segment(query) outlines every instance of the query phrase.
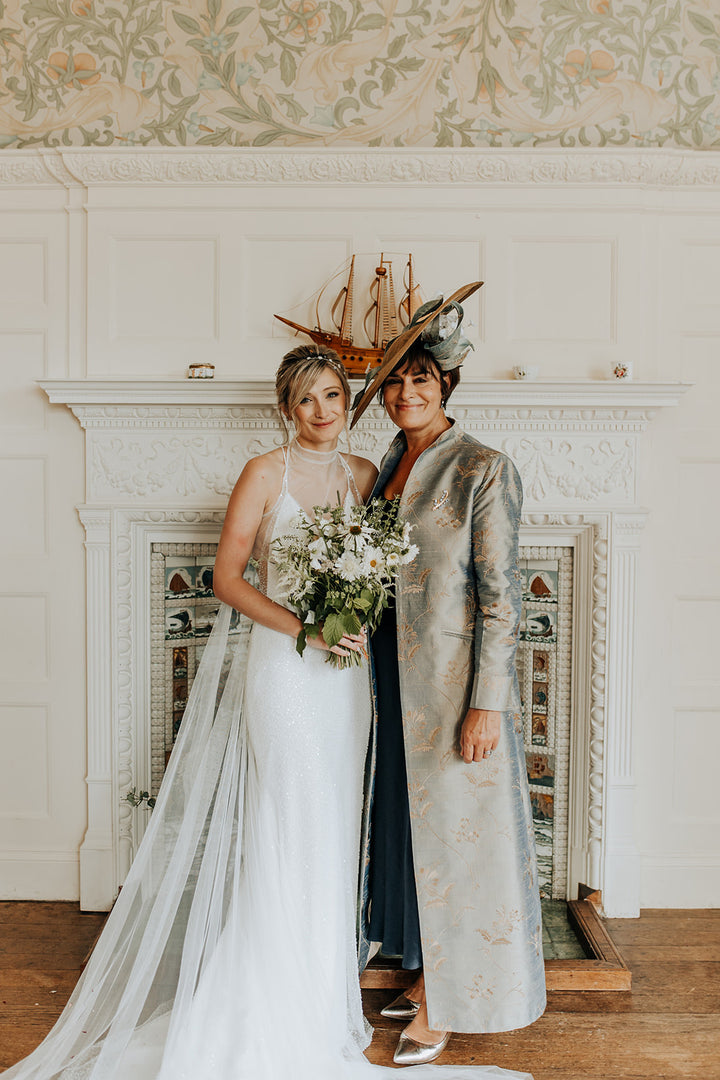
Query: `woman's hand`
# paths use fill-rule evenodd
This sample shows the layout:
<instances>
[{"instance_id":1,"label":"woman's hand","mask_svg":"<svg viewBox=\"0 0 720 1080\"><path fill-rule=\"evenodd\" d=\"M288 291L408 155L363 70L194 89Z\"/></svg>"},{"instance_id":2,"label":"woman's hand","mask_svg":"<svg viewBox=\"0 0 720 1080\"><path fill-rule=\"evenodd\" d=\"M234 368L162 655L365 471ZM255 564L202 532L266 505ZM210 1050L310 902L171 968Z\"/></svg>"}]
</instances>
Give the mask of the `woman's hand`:
<instances>
[{"instance_id":1,"label":"woman's hand","mask_svg":"<svg viewBox=\"0 0 720 1080\"><path fill-rule=\"evenodd\" d=\"M467 712L462 726L460 738L460 753L466 763L477 762L489 757L499 744L501 729L502 712L470 708Z\"/></svg>"},{"instance_id":2,"label":"woman's hand","mask_svg":"<svg viewBox=\"0 0 720 1080\"><path fill-rule=\"evenodd\" d=\"M329 651L341 656L348 656L350 650L360 653L367 660L367 634L364 627L359 635L354 635L345 634L337 645L329 648L322 635L312 636L308 635L306 641L307 645L313 648L323 651Z\"/></svg>"}]
</instances>

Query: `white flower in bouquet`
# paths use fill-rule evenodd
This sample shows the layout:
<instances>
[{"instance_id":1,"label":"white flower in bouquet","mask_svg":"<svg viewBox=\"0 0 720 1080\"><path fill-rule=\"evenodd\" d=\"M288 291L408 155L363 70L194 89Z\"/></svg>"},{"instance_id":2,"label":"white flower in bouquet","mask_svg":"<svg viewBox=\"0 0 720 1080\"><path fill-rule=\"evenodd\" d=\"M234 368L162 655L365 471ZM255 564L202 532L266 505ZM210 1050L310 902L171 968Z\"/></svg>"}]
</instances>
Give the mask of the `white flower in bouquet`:
<instances>
[{"instance_id":1,"label":"white flower in bouquet","mask_svg":"<svg viewBox=\"0 0 720 1080\"><path fill-rule=\"evenodd\" d=\"M370 546L366 546L363 552L361 563L362 569L365 574L372 575L382 575L386 572L387 560L383 553L378 547Z\"/></svg>"},{"instance_id":2,"label":"white flower in bouquet","mask_svg":"<svg viewBox=\"0 0 720 1080\"><path fill-rule=\"evenodd\" d=\"M393 595L395 580L399 567L413 561L418 552L417 546L410 543L410 525L397 517L397 501L374 500L370 505L315 507L312 516L302 512L292 523L294 531L274 541L278 554L277 565L290 602L304 624L297 640L297 650L302 656L308 636L322 635L330 648L338 644L344 634L358 634L364 625L372 632ZM340 668L361 662L360 654L353 650L346 658L330 652L327 659Z\"/></svg>"},{"instance_id":3,"label":"white flower in bouquet","mask_svg":"<svg viewBox=\"0 0 720 1080\"><path fill-rule=\"evenodd\" d=\"M337 558L334 568L341 578L346 581L355 581L361 576L363 569L363 564L360 558L351 550L346 550ZM329 567L332 568L332 563Z\"/></svg>"}]
</instances>

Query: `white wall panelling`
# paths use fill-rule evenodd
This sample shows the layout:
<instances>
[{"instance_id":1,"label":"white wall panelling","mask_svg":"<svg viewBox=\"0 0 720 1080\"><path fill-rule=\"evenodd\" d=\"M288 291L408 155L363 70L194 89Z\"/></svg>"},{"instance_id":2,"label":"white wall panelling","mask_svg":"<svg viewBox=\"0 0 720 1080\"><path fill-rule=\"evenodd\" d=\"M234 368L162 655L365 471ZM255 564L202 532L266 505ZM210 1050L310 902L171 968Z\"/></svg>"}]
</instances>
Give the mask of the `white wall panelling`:
<instances>
[{"instance_id":1,"label":"white wall panelling","mask_svg":"<svg viewBox=\"0 0 720 1080\"><path fill-rule=\"evenodd\" d=\"M0 329L0 384L2 388L2 410L3 426L6 431L41 430L45 427L47 411L45 398L35 381L47 376L46 338L42 330L18 332Z\"/></svg>"},{"instance_id":2,"label":"white wall panelling","mask_svg":"<svg viewBox=\"0 0 720 1080\"><path fill-rule=\"evenodd\" d=\"M512 286L508 291L510 340L514 342L533 341L614 345L616 338L616 295L617 285L615 241L611 239L555 235L551 237L514 238L511 243L511 270ZM575 284L580 277L585 286L574 304L568 302L576 291Z\"/></svg>"},{"instance_id":3,"label":"white wall panelling","mask_svg":"<svg viewBox=\"0 0 720 1080\"><path fill-rule=\"evenodd\" d=\"M178 343L187 340L195 344L210 344L218 338L218 236L143 236L114 236L109 249L110 283L109 312L109 338L120 342L161 341Z\"/></svg>"},{"instance_id":4,"label":"white wall panelling","mask_svg":"<svg viewBox=\"0 0 720 1080\"><path fill-rule=\"evenodd\" d=\"M47 200L33 191L35 209L19 206L17 197L0 200L0 346L5 356L5 333L10 332L27 334L36 331L43 332L48 340L48 355L52 352L54 365L49 374L65 375L66 342L65 337L65 319L68 301L66 290L67 268L67 230L66 215L62 205L58 208L58 191L53 191Z\"/></svg>"},{"instance_id":5,"label":"white wall panelling","mask_svg":"<svg viewBox=\"0 0 720 1080\"><path fill-rule=\"evenodd\" d=\"M85 727L83 590L113 572L123 530L195 528L205 519L183 523L172 514L219 514L245 456L275 439L267 383L283 350L297 340L271 318L308 296L351 251L413 250L419 279L429 294L480 276L487 284L467 305L473 352L453 411L471 431L511 452L523 471L529 509L573 531L576 561L588 567L599 624L587 626L589 665L576 678L594 719L572 750L587 772L588 789L571 809L570 873L602 881L615 914L667 903L702 904L720 893L719 831L688 824L687 769L697 748L669 763L687 717L692 745L714 744L720 686L714 659L720 583L720 510L712 496L720 455L716 419L720 406L720 308L715 293L720 247L720 154L673 151L555 150L197 150L5 150L0 156L0 419L0 456L12 496L22 471L44 461L44 504L34 472L20 513L0 548L16 551L0 561L0 617L19 620L0 674L0 707L48 707L50 818L0 819L0 886L3 895L77 896L80 843L85 906L106 905L134 840L115 802L121 781L116 741L127 728L134 748L126 770L142 769L141 698L121 698L140 661L107 667L112 625L108 608L88 609L92 679ZM69 413L40 402L34 380L67 380L60 396L74 401L84 432ZM198 388L177 382L196 358L215 362L218 380ZM358 438L357 446L376 455L388 430L371 417ZM635 628L613 620L613 600L636 591ZM507 379L513 364L538 364L543 384L518 384ZM611 362L632 359L636 382L618 386L606 379ZM673 410L675 380L697 384ZM75 507L82 506L88 562L83 573L83 534ZM141 516L121 527L121 512Z\"/></svg>"},{"instance_id":6,"label":"white wall panelling","mask_svg":"<svg viewBox=\"0 0 720 1080\"><path fill-rule=\"evenodd\" d=\"M16 239L4 238L0 239L0 289L4 304L35 306L47 304L47 246L44 238L34 239L20 237Z\"/></svg>"},{"instance_id":7,"label":"white wall panelling","mask_svg":"<svg viewBox=\"0 0 720 1080\"><path fill-rule=\"evenodd\" d=\"M8 557L45 555L47 551L46 496L46 461L43 456L23 457L0 457L0 504L3 508L4 525L0 541L0 556Z\"/></svg>"},{"instance_id":8,"label":"white wall panelling","mask_svg":"<svg viewBox=\"0 0 720 1080\"><path fill-rule=\"evenodd\" d=\"M84 831L86 795L84 782L85 696L83 672L84 620L81 532L74 508L83 496L82 436L72 418L50 408L35 380L68 374L68 322L84 304L84 292L70 276L68 206L78 196L56 184L4 187L0 195L0 613L3 629L0 673L0 897L74 899L78 894L78 847Z\"/></svg>"},{"instance_id":9,"label":"white wall panelling","mask_svg":"<svg viewBox=\"0 0 720 1080\"><path fill-rule=\"evenodd\" d=\"M46 681L49 676L49 650L48 595L25 593L2 593L0 597L0 624L7 630L3 649L0 653L0 682L26 682L36 684Z\"/></svg>"},{"instance_id":10,"label":"white wall panelling","mask_svg":"<svg viewBox=\"0 0 720 1080\"><path fill-rule=\"evenodd\" d=\"M0 817L43 818L48 816L50 809L49 772L48 709L46 705L17 704L0 706L0 742L4 747L13 746L13 753L0 755Z\"/></svg>"},{"instance_id":11,"label":"white wall panelling","mask_svg":"<svg viewBox=\"0 0 720 1080\"><path fill-rule=\"evenodd\" d=\"M87 367L90 375L107 375L117 372L142 376L149 373L180 373L198 356L216 363L220 358L220 325L228 339L238 340L238 329L233 314L238 308L232 294L234 279L233 269L227 262L230 235L219 235L223 226L217 216L185 213L150 214L136 211L98 211L93 208L88 211L88 311Z\"/></svg>"},{"instance_id":12,"label":"white wall panelling","mask_svg":"<svg viewBox=\"0 0 720 1080\"><path fill-rule=\"evenodd\" d=\"M717 829L720 825L720 807L715 797L716 789L713 774L714 764L720 755L720 708L688 708L675 711L674 722L675 727L673 752L676 765L673 781L672 808L677 820L685 818L690 828Z\"/></svg>"}]
</instances>

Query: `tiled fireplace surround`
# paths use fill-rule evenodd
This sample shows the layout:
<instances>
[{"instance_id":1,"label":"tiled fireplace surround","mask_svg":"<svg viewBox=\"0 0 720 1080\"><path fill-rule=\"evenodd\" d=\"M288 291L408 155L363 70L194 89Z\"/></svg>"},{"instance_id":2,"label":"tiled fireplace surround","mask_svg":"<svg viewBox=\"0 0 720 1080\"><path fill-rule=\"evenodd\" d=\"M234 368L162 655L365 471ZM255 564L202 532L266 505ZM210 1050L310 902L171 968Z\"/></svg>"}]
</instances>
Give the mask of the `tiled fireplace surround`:
<instances>
[{"instance_id":1,"label":"tiled fireplace surround","mask_svg":"<svg viewBox=\"0 0 720 1080\"><path fill-rule=\"evenodd\" d=\"M57 380L41 383L52 402L68 405L86 432L86 501L78 510L87 538L87 746L88 826L80 854L81 906L89 911L109 909L125 874L146 819L120 798L131 786L150 787L150 564L152 543L209 541L217 537L229 491L247 458L281 441L270 381ZM676 404L684 388L678 384L615 382L531 382L467 381L456 391L451 412L468 432L511 455L521 471L525 493L521 544L572 546L574 555L571 729L567 896L574 896L579 880L602 890L607 914L635 917L639 910L639 856L633 837L634 782L632 761L636 572L645 513L637 486L640 438L658 409ZM353 449L379 460L392 429L380 410L370 410L353 439Z\"/></svg>"}]
</instances>

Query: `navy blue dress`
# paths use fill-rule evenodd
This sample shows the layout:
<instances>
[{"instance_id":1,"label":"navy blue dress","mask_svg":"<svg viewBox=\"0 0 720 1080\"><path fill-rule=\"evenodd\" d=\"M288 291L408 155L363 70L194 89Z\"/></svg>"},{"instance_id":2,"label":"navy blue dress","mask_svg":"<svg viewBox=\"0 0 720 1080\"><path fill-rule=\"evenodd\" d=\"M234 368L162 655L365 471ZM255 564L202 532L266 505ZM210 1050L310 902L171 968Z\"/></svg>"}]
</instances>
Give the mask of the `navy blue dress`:
<instances>
[{"instance_id":1,"label":"navy blue dress","mask_svg":"<svg viewBox=\"0 0 720 1080\"><path fill-rule=\"evenodd\" d=\"M369 891L370 903L370 940L382 943L381 954L401 957L403 968L416 969L423 965L414 869L398 667L396 611L394 605L386 610L371 640L377 686L378 717L376 770L371 818Z\"/></svg>"}]
</instances>

